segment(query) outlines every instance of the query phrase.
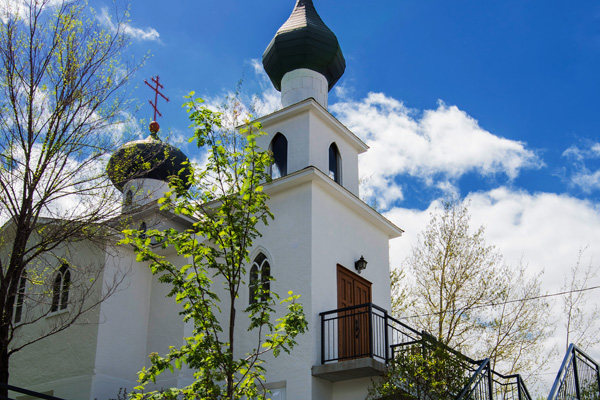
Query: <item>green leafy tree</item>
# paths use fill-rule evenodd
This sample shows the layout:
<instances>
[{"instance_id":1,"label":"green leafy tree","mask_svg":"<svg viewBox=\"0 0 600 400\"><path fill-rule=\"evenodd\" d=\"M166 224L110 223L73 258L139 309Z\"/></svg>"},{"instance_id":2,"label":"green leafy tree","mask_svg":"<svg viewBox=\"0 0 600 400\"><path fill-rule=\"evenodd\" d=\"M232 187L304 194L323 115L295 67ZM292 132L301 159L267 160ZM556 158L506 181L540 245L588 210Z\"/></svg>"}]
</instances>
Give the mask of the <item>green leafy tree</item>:
<instances>
[{"instance_id":1,"label":"green leafy tree","mask_svg":"<svg viewBox=\"0 0 600 400\"><path fill-rule=\"evenodd\" d=\"M431 400L454 399L461 391L467 383L473 370L472 364L463 356L425 334L419 342L407 344L396 348L394 359L389 363L388 368L382 380L373 384L369 390L369 399Z\"/></svg>"},{"instance_id":2,"label":"green leafy tree","mask_svg":"<svg viewBox=\"0 0 600 400\"><path fill-rule=\"evenodd\" d=\"M468 206L453 200L445 203L442 211L431 216L430 223L419 237L418 242L405 262L404 269L410 273L412 280L394 280L393 287L400 286L410 291L409 301L394 304L396 317L407 318L410 324L430 333L439 341L471 357L479 359L490 358L492 368L499 369L504 373L536 373L550 354L542 349L552 332L549 309L549 305L540 298L540 276L528 277L524 263L511 267L503 264L501 256L494 247L486 244L483 227L471 231Z\"/></svg>"},{"instance_id":3,"label":"green leafy tree","mask_svg":"<svg viewBox=\"0 0 600 400\"><path fill-rule=\"evenodd\" d=\"M484 326L480 323L478 307L494 302L499 298L500 268L501 257L492 246L486 245L483 226L471 233L469 225L470 218L467 208L455 201L445 202L443 212L432 214L429 225L419 237L419 241L405 261L405 267L414 279L414 284L411 289L412 301L408 314L418 316L410 321L431 334L439 341L460 350L466 348L474 335L480 335Z\"/></svg>"},{"instance_id":4,"label":"green leafy tree","mask_svg":"<svg viewBox=\"0 0 600 400\"><path fill-rule=\"evenodd\" d=\"M116 145L118 126L122 122L126 104L118 95L139 65L127 65L121 60L128 43L118 24L116 31L106 31L89 13L86 1L10 0L0 4L0 181L0 219L3 225L0 246L0 384L9 382L9 357L27 346L70 327L95 305L90 296L95 276L71 275L69 306L58 323L43 325L44 318L52 309L52 283L65 262L59 253L74 243L84 241L91 245L107 235L102 223L120 211L120 205L104 172L105 158ZM35 269L35 263L53 258L55 268ZM74 270L82 265L68 265Z\"/></svg>"},{"instance_id":5,"label":"green leafy tree","mask_svg":"<svg viewBox=\"0 0 600 400\"><path fill-rule=\"evenodd\" d=\"M153 272L163 282L172 286L170 295L183 305L183 320L194 324L193 336L186 338L183 347L174 348L165 356L151 355L151 366L140 373L141 389L163 372L186 365L194 371L195 382L189 386L148 393L135 393L132 398L239 399L263 399L267 392L262 387L265 372L264 357L268 352L276 356L282 351L288 352L295 344L295 338L306 330L307 323L301 306L292 292L282 302L266 282L254 286L254 301L240 315L250 320L247 335L255 335L257 346L251 349L237 349L236 344L236 331L240 330L239 295L241 285L248 283L246 266L250 264L249 252L255 239L260 236L259 229L267 225L273 217L267 205L268 197L262 186L270 180L268 170L271 160L269 152L258 150L255 139L261 134L259 126L248 123L240 132L223 128L222 115L202 106L202 99L192 100L191 93L189 102L185 103L194 131L193 141L208 152L206 165L197 168L191 178L192 188L188 192L176 187L161 200L162 208L192 218L196 221L188 228L182 231L171 229L163 231L151 230L140 236L139 232L128 231L124 242L133 244L139 261L148 261ZM182 266L172 264L154 251L153 242L162 248L174 247L178 255L190 262ZM235 103L230 109L233 121L240 119L240 103Z\"/></svg>"}]
</instances>

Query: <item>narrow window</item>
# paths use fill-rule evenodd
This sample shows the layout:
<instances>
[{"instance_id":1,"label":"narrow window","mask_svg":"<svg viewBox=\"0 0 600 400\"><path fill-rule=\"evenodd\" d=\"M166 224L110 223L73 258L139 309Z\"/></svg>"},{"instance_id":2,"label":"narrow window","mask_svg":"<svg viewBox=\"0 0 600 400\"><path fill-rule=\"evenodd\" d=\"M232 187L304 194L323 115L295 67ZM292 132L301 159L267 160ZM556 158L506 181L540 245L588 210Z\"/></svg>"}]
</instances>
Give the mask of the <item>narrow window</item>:
<instances>
[{"instance_id":1,"label":"narrow window","mask_svg":"<svg viewBox=\"0 0 600 400\"><path fill-rule=\"evenodd\" d=\"M19 283L16 296L15 305L14 323L18 323L21 322L23 310L24 299L27 279L27 273L24 269L19 279Z\"/></svg>"},{"instance_id":2,"label":"narrow window","mask_svg":"<svg viewBox=\"0 0 600 400\"><path fill-rule=\"evenodd\" d=\"M271 166L271 178L276 179L283 176L287 175L287 159L288 145L287 140L283 134L277 133L273 139L270 146L270 150L273 156L273 163Z\"/></svg>"},{"instance_id":3,"label":"narrow window","mask_svg":"<svg viewBox=\"0 0 600 400\"><path fill-rule=\"evenodd\" d=\"M139 235L141 239L145 239L147 237L146 233L147 229L147 226L145 222L142 222L140 226L140 233Z\"/></svg>"},{"instance_id":4,"label":"narrow window","mask_svg":"<svg viewBox=\"0 0 600 400\"><path fill-rule=\"evenodd\" d=\"M63 264L56 275L54 282L53 289L53 297L52 301L51 310L53 312L60 310L66 309L68 304L69 296L69 289L70 285L71 277L70 271L67 264Z\"/></svg>"},{"instance_id":5,"label":"narrow window","mask_svg":"<svg viewBox=\"0 0 600 400\"><path fill-rule=\"evenodd\" d=\"M125 197L124 206L127 207L131 206L133 202L133 194L132 190L128 190L126 193Z\"/></svg>"},{"instance_id":6,"label":"narrow window","mask_svg":"<svg viewBox=\"0 0 600 400\"><path fill-rule=\"evenodd\" d=\"M259 253L255 259L250 270L250 283L249 281L250 296L249 303L253 304L259 301L265 302L269 297L271 276L270 265L267 258L263 253Z\"/></svg>"},{"instance_id":7,"label":"narrow window","mask_svg":"<svg viewBox=\"0 0 600 400\"><path fill-rule=\"evenodd\" d=\"M329 148L329 177L335 181L336 183L341 184L341 159L339 151L335 143L332 143Z\"/></svg>"}]
</instances>

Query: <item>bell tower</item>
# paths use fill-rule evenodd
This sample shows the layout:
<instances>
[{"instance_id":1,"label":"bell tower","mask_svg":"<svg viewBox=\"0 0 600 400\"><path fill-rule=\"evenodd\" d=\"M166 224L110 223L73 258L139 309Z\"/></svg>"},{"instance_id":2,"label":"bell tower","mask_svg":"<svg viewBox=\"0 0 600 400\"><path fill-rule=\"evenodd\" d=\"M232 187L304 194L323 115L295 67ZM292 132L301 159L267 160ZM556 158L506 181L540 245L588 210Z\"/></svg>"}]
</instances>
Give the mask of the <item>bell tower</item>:
<instances>
[{"instance_id":1,"label":"bell tower","mask_svg":"<svg viewBox=\"0 0 600 400\"><path fill-rule=\"evenodd\" d=\"M358 157L369 147L328 111L328 94L345 72L345 62L338 39L318 15L312 0L297 0L291 15L276 33L263 55L263 65L275 88L281 92L282 109L258 119L267 135L257 137L257 145L272 152L271 181L263 188L269 196L269 206L275 217L261 233L249 255L253 268L268 262L272 290L277 293L285 293L290 290L299 295L309 324L309 331L298 339L298 344L290 355L267 359L268 369L266 384L273 399L292 400L361 400L365 398L372 378L386 368L381 362L357 353L356 348L365 348L367 343L367 324L351 324L345 319L347 327L333 328L324 324L322 315L339 315L337 309L371 303L389 311L391 307L389 268L389 240L402 235L403 231L359 199ZM239 341L249 348L254 344L240 333Z\"/></svg>"},{"instance_id":2,"label":"bell tower","mask_svg":"<svg viewBox=\"0 0 600 400\"><path fill-rule=\"evenodd\" d=\"M263 65L275 88L281 92L282 105L286 107L311 97L326 109L328 93L345 72L345 60L336 36L324 23L316 11L312 0L298 0L294 9L288 20L281 26L263 54Z\"/></svg>"}]
</instances>

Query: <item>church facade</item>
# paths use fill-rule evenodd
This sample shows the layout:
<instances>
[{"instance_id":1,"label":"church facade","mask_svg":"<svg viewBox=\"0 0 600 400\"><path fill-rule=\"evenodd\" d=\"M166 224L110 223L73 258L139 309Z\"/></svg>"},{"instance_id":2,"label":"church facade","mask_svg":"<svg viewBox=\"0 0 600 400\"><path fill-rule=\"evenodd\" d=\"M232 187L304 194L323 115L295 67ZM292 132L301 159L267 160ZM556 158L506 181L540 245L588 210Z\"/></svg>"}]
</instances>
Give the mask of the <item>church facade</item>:
<instances>
[{"instance_id":1,"label":"church facade","mask_svg":"<svg viewBox=\"0 0 600 400\"><path fill-rule=\"evenodd\" d=\"M402 235L402 230L359 199L358 157L369 147L327 111L327 94L344 73L345 63L337 38L319 17L311 0L298 0L291 16L278 31L263 55L263 64L274 85L282 93L282 109L258 119L267 134L258 138L258 145L273 152L272 182L264 186L270 198L268 204L275 217L254 244L249 256L257 273L268 271L273 278L272 290L281 294L291 290L298 294L309 322L309 331L298 338L298 344L291 353L266 359L266 385L275 400L364 400L372 380L382 373L389 355L387 312L391 307L389 268L389 241ZM170 345L180 346L193 328L180 320L179 307L167 294L170 286L158 282L146 265L136 262L134 252L126 246L115 247L107 242L105 252L88 252L83 247L78 255L104 266L102 280L106 284L122 276L124 280L118 291L87 316L88 323L75 326L34 345L13 357L11 373L12 384L66 399L114 399L120 388L132 389L137 383L137 373L147 362L151 352L166 353ZM126 181L112 180L123 193L124 210L160 198L167 189L167 177L186 156L178 153L174 165L154 168L152 173ZM150 227L184 229L192 220L162 212L155 206L141 208L131 216L135 223ZM154 146L167 146L152 136L144 140L126 144L116 157L126 157ZM164 388L189 384L193 374L186 369L161 377L156 386ZM241 328L237 340L240 348L252 348L253 344ZM244 287L240 294L241 301L249 302L251 289ZM58 310L47 318L59 318L70 310ZM176 255L165 249L164 256L176 263Z\"/></svg>"}]
</instances>

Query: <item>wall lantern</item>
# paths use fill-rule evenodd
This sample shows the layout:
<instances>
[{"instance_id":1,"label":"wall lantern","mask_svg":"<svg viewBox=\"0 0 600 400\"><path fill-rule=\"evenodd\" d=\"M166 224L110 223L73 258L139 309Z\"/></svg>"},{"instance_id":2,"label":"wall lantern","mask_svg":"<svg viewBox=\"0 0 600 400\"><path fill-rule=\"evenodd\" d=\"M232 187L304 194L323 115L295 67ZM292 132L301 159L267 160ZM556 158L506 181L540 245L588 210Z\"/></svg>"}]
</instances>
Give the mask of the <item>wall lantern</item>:
<instances>
[{"instance_id":1,"label":"wall lantern","mask_svg":"<svg viewBox=\"0 0 600 400\"><path fill-rule=\"evenodd\" d=\"M355 262L355 268L358 272L360 274L362 270L366 269L367 263L367 262L362 255L361 255L360 259Z\"/></svg>"}]
</instances>

